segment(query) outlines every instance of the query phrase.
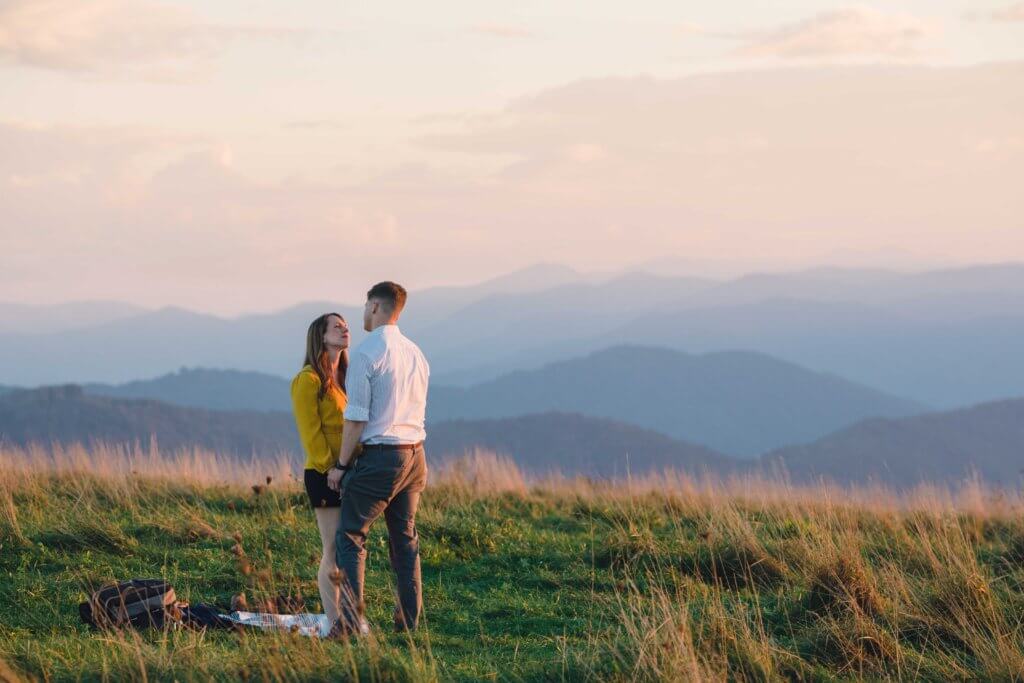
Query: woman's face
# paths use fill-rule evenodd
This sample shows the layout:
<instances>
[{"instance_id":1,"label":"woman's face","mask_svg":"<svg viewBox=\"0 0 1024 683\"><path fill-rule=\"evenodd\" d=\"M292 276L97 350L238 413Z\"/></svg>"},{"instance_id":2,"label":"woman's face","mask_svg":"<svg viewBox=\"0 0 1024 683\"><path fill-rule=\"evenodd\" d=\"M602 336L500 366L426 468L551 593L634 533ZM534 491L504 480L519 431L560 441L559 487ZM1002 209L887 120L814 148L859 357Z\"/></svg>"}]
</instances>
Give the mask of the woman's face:
<instances>
[{"instance_id":1,"label":"woman's face","mask_svg":"<svg viewBox=\"0 0 1024 683\"><path fill-rule=\"evenodd\" d=\"M333 315L328 317L327 322L327 328L324 337L324 344L329 347L344 349L348 348L350 341L350 335L348 326L344 319L338 316Z\"/></svg>"}]
</instances>

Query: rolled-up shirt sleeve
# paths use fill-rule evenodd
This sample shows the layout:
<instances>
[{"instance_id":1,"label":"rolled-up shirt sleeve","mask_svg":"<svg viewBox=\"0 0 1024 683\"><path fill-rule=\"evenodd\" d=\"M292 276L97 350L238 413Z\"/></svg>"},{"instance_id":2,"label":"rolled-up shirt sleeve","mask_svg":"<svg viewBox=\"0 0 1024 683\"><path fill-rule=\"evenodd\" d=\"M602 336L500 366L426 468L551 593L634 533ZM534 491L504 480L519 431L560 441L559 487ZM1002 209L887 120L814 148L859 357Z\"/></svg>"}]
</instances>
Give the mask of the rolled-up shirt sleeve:
<instances>
[{"instance_id":1,"label":"rolled-up shirt sleeve","mask_svg":"<svg viewBox=\"0 0 1024 683\"><path fill-rule=\"evenodd\" d=\"M351 355L349 366L346 373L345 388L348 402L344 412L344 419L356 422L369 422L371 394L370 385L370 375L371 369L369 358L363 353L356 352Z\"/></svg>"}]
</instances>

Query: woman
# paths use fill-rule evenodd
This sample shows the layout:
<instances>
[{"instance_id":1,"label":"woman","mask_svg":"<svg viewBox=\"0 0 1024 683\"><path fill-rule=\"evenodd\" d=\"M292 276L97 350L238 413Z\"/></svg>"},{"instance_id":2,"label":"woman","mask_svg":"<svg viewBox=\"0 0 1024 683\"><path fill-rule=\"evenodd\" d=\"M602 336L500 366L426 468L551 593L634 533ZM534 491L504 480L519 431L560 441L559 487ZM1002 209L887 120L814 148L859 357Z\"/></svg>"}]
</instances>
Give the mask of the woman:
<instances>
[{"instance_id":1,"label":"woman","mask_svg":"<svg viewBox=\"0 0 1024 683\"><path fill-rule=\"evenodd\" d=\"M297 428L306 457L304 473L305 487L315 514L322 543L322 556L318 573L318 585L324 611L331 625L338 619L339 586L331 577L336 574L335 537L340 523L339 494L327 486L327 472L336 463L341 445L344 409L347 403L344 387L348 365L349 329L343 317L336 313L327 313L314 320L307 331L305 364L291 383L291 396Z\"/></svg>"}]
</instances>

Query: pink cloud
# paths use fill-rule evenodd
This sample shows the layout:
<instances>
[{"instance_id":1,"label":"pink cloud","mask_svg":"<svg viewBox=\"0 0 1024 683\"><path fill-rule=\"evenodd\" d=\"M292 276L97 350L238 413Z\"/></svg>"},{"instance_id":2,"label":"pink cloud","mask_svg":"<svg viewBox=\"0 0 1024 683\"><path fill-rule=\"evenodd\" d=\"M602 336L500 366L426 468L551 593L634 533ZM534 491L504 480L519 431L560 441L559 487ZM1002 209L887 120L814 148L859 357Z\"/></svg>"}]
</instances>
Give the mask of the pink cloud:
<instances>
[{"instance_id":1,"label":"pink cloud","mask_svg":"<svg viewBox=\"0 0 1024 683\"><path fill-rule=\"evenodd\" d=\"M644 78L598 79L577 82L518 100L488 120L419 138L423 145L492 159L500 167L477 192L447 206L515 232L525 244L549 234L567 234L613 224L627 226L628 239L607 246L632 256L646 243L667 250L684 247L707 258L734 248L776 259L787 249L811 250L847 240L870 245L898 234L902 244L934 243L950 249L976 249L964 226L984 225L992 239L1001 239L1021 222L1013 208L1016 175L1024 171L1024 158L1007 141L1021 138L1024 113L1017 93L1024 84L1024 64L957 69L884 66L778 70L705 75L671 80Z\"/></svg>"},{"instance_id":2,"label":"pink cloud","mask_svg":"<svg viewBox=\"0 0 1024 683\"><path fill-rule=\"evenodd\" d=\"M1024 2L1018 2L1008 6L988 13L987 17L993 21L1006 22L1017 22L1024 21Z\"/></svg>"},{"instance_id":3,"label":"pink cloud","mask_svg":"<svg viewBox=\"0 0 1024 683\"><path fill-rule=\"evenodd\" d=\"M155 81L193 80L208 71L213 59L222 53L228 42L241 38L299 41L309 32L299 29L212 25L202 22L193 12L154 0L9 0L0 5L0 62L60 71Z\"/></svg>"},{"instance_id":4,"label":"pink cloud","mask_svg":"<svg viewBox=\"0 0 1024 683\"><path fill-rule=\"evenodd\" d=\"M31 275L7 287L9 299L19 292L66 291L70 273L79 296L115 296L128 281L184 304L216 297L243 307L280 305L329 289L354 288L385 276L375 255L387 244L388 264L411 282L435 281L449 272L470 280L537 261L537 254L582 268L611 268L664 256L780 264L805 263L839 248L877 249L886 246L962 254L963 259L1024 258L1018 180L1023 177L1024 63L958 68L891 66L781 69L712 74L678 79L614 78L579 81L521 98L487 115L458 116L429 123L434 134L414 140L431 163L396 165L357 185L331 178L256 181L214 140L175 140L128 131L0 126L0 232L12 269Z\"/></svg>"},{"instance_id":5,"label":"pink cloud","mask_svg":"<svg viewBox=\"0 0 1024 683\"><path fill-rule=\"evenodd\" d=\"M194 69L198 63L215 55L219 46L212 36L199 30L192 16L184 10L146 0L15 0L5 3L0 10L0 57L11 63L57 70L85 72L144 71L150 75L162 70L168 73Z\"/></svg>"},{"instance_id":6,"label":"pink cloud","mask_svg":"<svg viewBox=\"0 0 1024 683\"><path fill-rule=\"evenodd\" d=\"M817 14L808 19L781 26L773 30L750 34L748 42L735 51L737 55L752 57L804 58L842 56L869 56L904 57L919 54L923 40L936 36L939 31L935 25L908 14L898 13L885 13L866 7L854 7Z\"/></svg>"},{"instance_id":7,"label":"pink cloud","mask_svg":"<svg viewBox=\"0 0 1024 683\"><path fill-rule=\"evenodd\" d=\"M150 271L154 277L173 278L173 270L207 283L220 275L239 278L239 289L255 267L270 272L302 262L329 262L333 253L347 245L360 248L398 242L401 228L386 204L372 204L346 188L308 183L264 183L254 181L234 167L230 148L224 145L120 128L77 128L0 124L0 226L3 243L27 269L34 263L36 278L51 275L51 266L80 276L124 269Z\"/></svg>"}]
</instances>

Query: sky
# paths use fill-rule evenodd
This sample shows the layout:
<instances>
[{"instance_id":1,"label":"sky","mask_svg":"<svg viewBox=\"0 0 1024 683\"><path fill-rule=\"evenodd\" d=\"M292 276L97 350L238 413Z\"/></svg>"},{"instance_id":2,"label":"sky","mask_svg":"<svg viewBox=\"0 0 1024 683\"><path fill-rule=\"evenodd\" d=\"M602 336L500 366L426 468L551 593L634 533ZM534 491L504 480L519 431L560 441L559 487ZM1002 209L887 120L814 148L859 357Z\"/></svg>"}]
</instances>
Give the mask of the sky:
<instances>
[{"instance_id":1,"label":"sky","mask_svg":"<svg viewBox=\"0 0 1024 683\"><path fill-rule=\"evenodd\" d=\"M392 278L412 288L475 282L543 261L601 273L639 267L666 273L719 275L831 265L911 269L1024 259L1024 1L926 0L845 5L815 0L624 2L549 0L412 3L323 0L236 0L164 2L153 0L0 0L0 301L32 303L108 298L150 306L174 305L223 314L269 310L308 300L358 301L370 282Z\"/></svg>"}]
</instances>

